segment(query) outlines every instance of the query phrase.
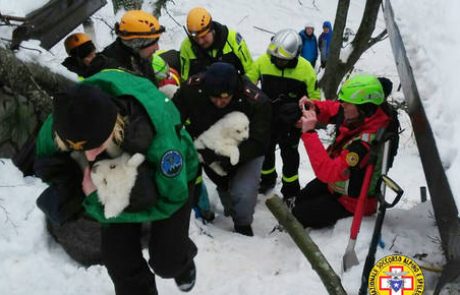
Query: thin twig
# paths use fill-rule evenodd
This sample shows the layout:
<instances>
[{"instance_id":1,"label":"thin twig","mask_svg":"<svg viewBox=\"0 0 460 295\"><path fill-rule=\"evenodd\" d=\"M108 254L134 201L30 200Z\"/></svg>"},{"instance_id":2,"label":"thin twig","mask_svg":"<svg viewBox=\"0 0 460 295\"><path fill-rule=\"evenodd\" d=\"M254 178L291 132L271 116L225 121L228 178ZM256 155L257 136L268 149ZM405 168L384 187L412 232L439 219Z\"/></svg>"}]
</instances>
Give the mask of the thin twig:
<instances>
[{"instance_id":1,"label":"thin twig","mask_svg":"<svg viewBox=\"0 0 460 295\"><path fill-rule=\"evenodd\" d=\"M312 2L313 7L318 11L320 11L320 10L316 4L316 1L314 0Z\"/></svg>"},{"instance_id":2,"label":"thin twig","mask_svg":"<svg viewBox=\"0 0 460 295\"><path fill-rule=\"evenodd\" d=\"M99 20L103 22L105 24L113 31L114 29L106 20L101 17L93 17L94 19Z\"/></svg>"},{"instance_id":3,"label":"thin twig","mask_svg":"<svg viewBox=\"0 0 460 295\"><path fill-rule=\"evenodd\" d=\"M247 18L248 18L249 15L245 15L237 24L238 25L242 22Z\"/></svg>"},{"instance_id":4,"label":"thin twig","mask_svg":"<svg viewBox=\"0 0 460 295\"><path fill-rule=\"evenodd\" d=\"M164 8L166 13L178 26L182 28L183 27L170 13L169 11L166 7Z\"/></svg>"},{"instance_id":5,"label":"thin twig","mask_svg":"<svg viewBox=\"0 0 460 295\"><path fill-rule=\"evenodd\" d=\"M35 48L31 48L20 45L19 46L19 47L27 50L30 50L39 52L41 55L42 51L40 50ZM47 52L50 52L53 56L54 54L49 51Z\"/></svg>"}]
</instances>

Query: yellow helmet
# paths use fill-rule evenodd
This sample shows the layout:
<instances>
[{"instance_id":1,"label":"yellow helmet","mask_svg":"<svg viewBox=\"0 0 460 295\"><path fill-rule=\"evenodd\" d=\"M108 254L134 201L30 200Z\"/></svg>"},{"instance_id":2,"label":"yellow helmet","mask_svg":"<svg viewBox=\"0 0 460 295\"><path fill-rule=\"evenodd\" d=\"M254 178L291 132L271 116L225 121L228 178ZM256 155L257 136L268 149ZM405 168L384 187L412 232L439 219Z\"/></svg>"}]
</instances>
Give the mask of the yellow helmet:
<instances>
[{"instance_id":1,"label":"yellow helmet","mask_svg":"<svg viewBox=\"0 0 460 295\"><path fill-rule=\"evenodd\" d=\"M188 34L194 37L202 37L210 31L212 22L212 18L209 12L205 8L201 7L195 7L188 12L187 19L187 28Z\"/></svg>"},{"instance_id":2,"label":"yellow helmet","mask_svg":"<svg viewBox=\"0 0 460 295\"><path fill-rule=\"evenodd\" d=\"M71 55L71 51L76 48L88 42L92 42L90 36L84 33L76 33L67 37L64 42L65 50L66 50L67 54Z\"/></svg>"},{"instance_id":3,"label":"yellow helmet","mask_svg":"<svg viewBox=\"0 0 460 295\"><path fill-rule=\"evenodd\" d=\"M161 26L157 18L150 14L144 11L140 10L130 10L123 15L120 22L115 25L115 30L118 36L122 39L127 40L139 38L146 39L155 39L159 38L161 34L165 31L165 27Z\"/></svg>"}]
</instances>

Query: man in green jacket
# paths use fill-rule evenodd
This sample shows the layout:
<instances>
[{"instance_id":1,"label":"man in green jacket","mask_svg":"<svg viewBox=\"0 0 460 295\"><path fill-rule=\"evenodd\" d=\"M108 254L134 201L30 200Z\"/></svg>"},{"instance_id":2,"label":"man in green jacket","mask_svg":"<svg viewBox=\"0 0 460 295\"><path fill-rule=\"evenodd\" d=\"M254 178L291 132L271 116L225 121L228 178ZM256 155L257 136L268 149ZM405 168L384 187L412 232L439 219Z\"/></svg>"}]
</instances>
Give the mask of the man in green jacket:
<instances>
[{"instance_id":1,"label":"man in green jacket","mask_svg":"<svg viewBox=\"0 0 460 295\"><path fill-rule=\"evenodd\" d=\"M260 81L263 92L269 96L273 105L273 116L271 137L262 170L261 181L259 192L264 194L275 186L277 177L275 166L275 146L279 144L283 162L282 187L281 191L285 200L291 199L299 194L300 187L298 177L299 160L298 145L300 137L300 130L294 126L302 114L297 102L303 97L306 96L312 99L320 99L320 93L316 86L316 74L309 62L299 55L302 44L300 36L293 29L286 29L277 32L271 41L267 49L267 53L260 56L254 63L247 75L254 84Z\"/></svg>"},{"instance_id":2,"label":"man in green jacket","mask_svg":"<svg viewBox=\"0 0 460 295\"><path fill-rule=\"evenodd\" d=\"M101 235L102 259L114 284L116 295L157 295L154 275L150 270L149 266L154 270L155 274L165 278L174 278L181 291L190 291L195 281L195 267L193 259L198 250L188 236L191 207L190 189L194 184L198 167L197 155L190 137L181 126L179 114L173 103L157 90L149 80L116 70L110 70L96 74L74 87L55 97L53 112L41 128L37 142L37 158L35 166L41 168L35 172L59 194L70 194L66 189L74 188L73 193L86 195L83 204L88 215L103 224ZM146 174L142 174L140 169L130 196L130 205L120 214L111 218L104 217L104 208L98 198L96 188L91 179L91 165L100 159L117 157L123 152L130 154L140 153L146 156ZM150 222L149 263L144 260L140 241L143 222ZM81 168L79 177L67 179L67 183L61 182L63 174L79 175L73 170L71 154L86 158L90 165ZM56 160L67 161L66 165L56 165Z\"/></svg>"},{"instance_id":3,"label":"man in green jacket","mask_svg":"<svg viewBox=\"0 0 460 295\"><path fill-rule=\"evenodd\" d=\"M187 31L188 37L185 38L180 47L181 71L181 77L184 82L191 76L198 73L203 72L212 64L216 62L224 62L232 64L240 74L245 74L250 68L252 64L252 57L242 36L235 31L226 27L226 26L212 20L210 13L205 9L201 7L195 7L187 14Z\"/></svg>"}]
</instances>

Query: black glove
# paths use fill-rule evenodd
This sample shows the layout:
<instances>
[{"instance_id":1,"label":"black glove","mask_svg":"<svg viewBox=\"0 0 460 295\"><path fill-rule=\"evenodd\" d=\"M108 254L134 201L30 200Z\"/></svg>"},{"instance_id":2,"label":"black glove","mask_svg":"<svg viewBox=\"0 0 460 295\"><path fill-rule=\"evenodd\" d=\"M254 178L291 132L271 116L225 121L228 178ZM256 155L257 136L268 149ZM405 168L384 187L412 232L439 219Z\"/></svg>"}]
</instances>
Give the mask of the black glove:
<instances>
[{"instance_id":1,"label":"black glove","mask_svg":"<svg viewBox=\"0 0 460 295\"><path fill-rule=\"evenodd\" d=\"M229 157L223 156L217 156L217 160L219 163L222 169L228 173L234 166L231 164L230 159Z\"/></svg>"},{"instance_id":2,"label":"black glove","mask_svg":"<svg viewBox=\"0 0 460 295\"><path fill-rule=\"evenodd\" d=\"M203 162L208 165L216 161L218 161L218 157L220 157L213 151L210 149L207 148L203 149L197 150L203 159Z\"/></svg>"}]
</instances>

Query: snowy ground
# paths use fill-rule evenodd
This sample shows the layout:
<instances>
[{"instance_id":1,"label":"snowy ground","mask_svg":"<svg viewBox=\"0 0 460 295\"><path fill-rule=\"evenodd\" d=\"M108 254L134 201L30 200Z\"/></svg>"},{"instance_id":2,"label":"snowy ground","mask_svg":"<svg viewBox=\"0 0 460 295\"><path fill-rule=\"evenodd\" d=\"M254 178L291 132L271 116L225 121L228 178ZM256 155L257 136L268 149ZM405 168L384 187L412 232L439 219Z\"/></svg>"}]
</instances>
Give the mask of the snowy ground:
<instances>
[{"instance_id":1,"label":"snowy ground","mask_svg":"<svg viewBox=\"0 0 460 295\"><path fill-rule=\"evenodd\" d=\"M197 283L191 294L327 294L317 275L286 233L277 232L269 234L276 222L264 204L265 197L260 196L255 215L254 229L256 236L251 238L233 234L231 220L224 217L213 186L209 184L208 189L218 214L214 224L204 225L193 219L189 233L200 250L196 259L198 271ZM70 259L60 247L46 233L42 212L35 207L35 199L46 186L35 178L23 178L7 158L0 161L0 285L0 294L15 295L91 294L106 295L113 294L112 285L104 267L98 266L83 268ZM443 261L430 202L420 204L419 188L426 185L422 169L407 116L400 114L405 131L401 137L400 149L393 168L389 174L406 192L397 209L388 210L382 234L385 247L377 252L377 258L396 252L412 257L418 254L428 254L420 263L427 266L439 268ZM458 56L454 56L453 44L458 44L458 40L451 41L455 24L444 23L440 20L422 26L423 16L436 9L435 17L440 17L443 5L425 0L416 7L400 0L395 3L396 14L402 19L402 30L414 59L416 74L422 94L435 93L436 97L426 96L434 109L430 114L438 119L440 138L447 142L451 138L455 143L455 134L443 132L442 124L453 121L455 108L458 104L451 101L452 108L442 108L441 99L455 100L454 90L444 95L440 81L452 81L453 70L443 73L447 62L458 62ZM255 57L265 51L270 35L254 28L258 26L273 31L288 27L299 29L307 22L315 23L318 36L323 20L333 20L337 1L300 1L296 0L276 1L251 0L217 1L206 0L202 1L177 1L177 5L169 4L169 12L179 23L184 23L187 11L193 6L202 5L208 8L215 19L241 32ZM340 274L340 264L348 239L351 217L337 223L335 227L311 232L312 237L336 271L341 275L343 283L349 294L357 294L363 263L344 274ZM357 70L386 76L392 79L396 89L399 83L388 39L368 51L356 66ZM58 63L66 56L60 43L49 52L38 54L21 49L19 55L25 59L38 61L61 73L66 72ZM95 15L98 48L102 48L113 40L109 28L97 18L104 18L110 25L120 16L114 16L109 4ZM177 48L185 35L182 29L165 13L160 20L168 29L159 44L164 48ZM360 262L364 261L376 216L364 218L356 249ZM0 0L1 13L5 9L11 14L31 11L39 1L16 2ZM365 1L351 1L348 26L357 31ZM301 157L300 179L302 185L314 178L304 148L299 146ZM173 281L158 279L157 283L160 294L180 294ZM446 162L451 164L450 177L455 171L456 150L448 148ZM436 275L425 271L427 289L434 289ZM377 28L384 29L384 18L380 17ZM450 49L450 54L444 57L444 44ZM435 46L436 64L429 46ZM394 99L401 99L401 92L393 92ZM34 41L23 44L29 47L37 46ZM5 28L0 27L0 35L5 36ZM415 53L423 42L422 53ZM447 116L434 115L435 110ZM433 79L428 83L428 75ZM451 0L450 4L459 6Z\"/></svg>"}]
</instances>

